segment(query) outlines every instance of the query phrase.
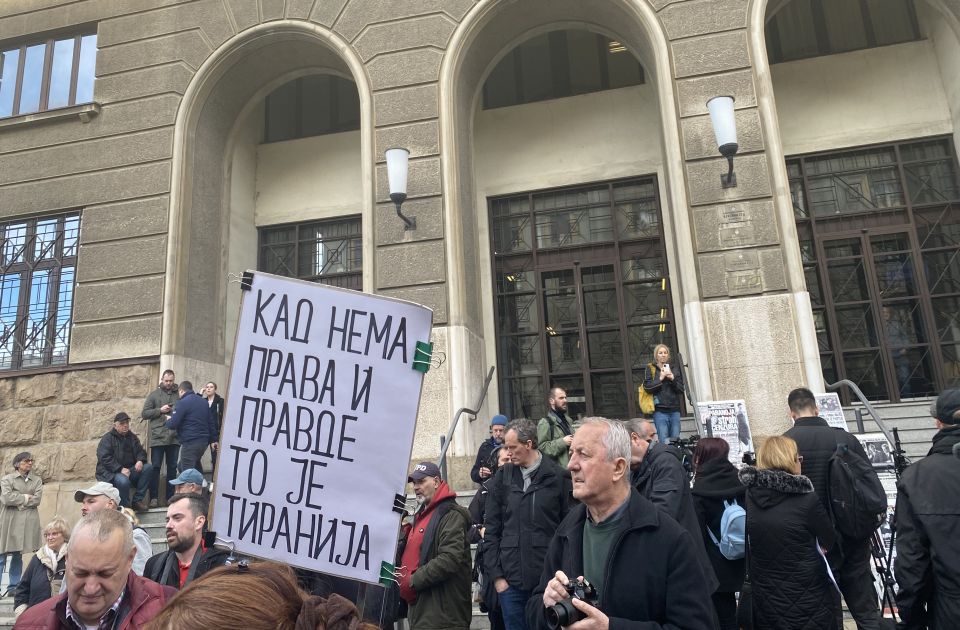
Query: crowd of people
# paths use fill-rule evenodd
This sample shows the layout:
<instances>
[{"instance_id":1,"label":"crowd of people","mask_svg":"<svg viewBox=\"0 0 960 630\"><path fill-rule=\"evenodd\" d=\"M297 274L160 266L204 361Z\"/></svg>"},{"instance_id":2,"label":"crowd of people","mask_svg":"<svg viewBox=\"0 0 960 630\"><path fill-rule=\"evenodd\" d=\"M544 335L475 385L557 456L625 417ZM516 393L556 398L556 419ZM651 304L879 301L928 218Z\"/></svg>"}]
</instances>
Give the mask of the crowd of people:
<instances>
[{"instance_id":1,"label":"crowd of people","mask_svg":"<svg viewBox=\"0 0 960 630\"><path fill-rule=\"evenodd\" d=\"M468 509L461 506L435 462L419 462L407 478L420 506L402 527L396 562L396 592L403 605L380 618L382 627L405 615L412 630L468 629L476 596L493 630L656 628L720 630L752 628L842 630L842 597L859 630L885 628L871 569L871 540L837 527L830 475L838 451L871 463L857 438L821 419L813 392L803 387L791 391L785 404L794 425L783 435L764 439L751 465L730 462L730 445L720 438L701 438L694 449L691 481L679 451L664 438L677 435L671 414L679 410L684 381L678 365L669 366L670 350L659 346L642 389L655 397L651 419L571 418L565 390L555 387L546 394L547 412L539 421L497 415L490 421L490 438L481 444L470 477L480 486ZM368 628L354 603L314 583L321 576L269 561L248 562L216 547L207 526L209 490L199 462L208 447L215 455L224 402L210 382L199 395L168 370L146 401L141 417L149 423L151 459L122 411L99 443L96 483L75 493L80 519L72 529L58 516L41 527L38 509L43 489L28 451L14 456L14 471L0 479L0 569L8 566L18 629L148 628L154 630L224 627L355 630ZM960 390L946 390L931 409L937 431L928 457L908 468L899 483L896 522L898 605L902 629L960 628L960 512L960 463L954 448L960 440ZM158 478L164 465L168 468L164 496L166 550L155 554L136 513L159 503Z\"/></svg>"}]
</instances>

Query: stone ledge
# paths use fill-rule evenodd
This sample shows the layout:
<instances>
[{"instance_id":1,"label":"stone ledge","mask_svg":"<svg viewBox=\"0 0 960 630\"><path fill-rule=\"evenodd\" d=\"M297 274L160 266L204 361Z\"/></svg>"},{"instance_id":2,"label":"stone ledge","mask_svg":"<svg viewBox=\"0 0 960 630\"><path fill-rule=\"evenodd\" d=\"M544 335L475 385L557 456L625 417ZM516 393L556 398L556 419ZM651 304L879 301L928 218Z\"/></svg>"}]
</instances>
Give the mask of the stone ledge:
<instances>
[{"instance_id":1,"label":"stone ledge","mask_svg":"<svg viewBox=\"0 0 960 630\"><path fill-rule=\"evenodd\" d=\"M56 122L78 119L83 123L87 123L100 114L101 106L97 101L84 104L21 115L0 119L0 131L9 128L21 128Z\"/></svg>"}]
</instances>

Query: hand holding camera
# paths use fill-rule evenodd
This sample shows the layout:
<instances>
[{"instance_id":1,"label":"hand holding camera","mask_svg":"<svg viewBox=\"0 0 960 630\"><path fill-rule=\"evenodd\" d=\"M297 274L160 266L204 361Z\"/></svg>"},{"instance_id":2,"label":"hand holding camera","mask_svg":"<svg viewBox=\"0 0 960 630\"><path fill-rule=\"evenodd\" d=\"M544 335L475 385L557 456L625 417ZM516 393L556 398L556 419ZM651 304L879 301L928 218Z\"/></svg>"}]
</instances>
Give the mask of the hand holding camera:
<instances>
[{"instance_id":1,"label":"hand holding camera","mask_svg":"<svg viewBox=\"0 0 960 630\"><path fill-rule=\"evenodd\" d=\"M561 570L555 576L548 584L544 593L545 615L547 626L552 630L570 626L575 624L577 629L598 628L607 628L610 620L597 608L599 597L595 587L581 576L575 581L570 581Z\"/></svg>"}]
</instances>

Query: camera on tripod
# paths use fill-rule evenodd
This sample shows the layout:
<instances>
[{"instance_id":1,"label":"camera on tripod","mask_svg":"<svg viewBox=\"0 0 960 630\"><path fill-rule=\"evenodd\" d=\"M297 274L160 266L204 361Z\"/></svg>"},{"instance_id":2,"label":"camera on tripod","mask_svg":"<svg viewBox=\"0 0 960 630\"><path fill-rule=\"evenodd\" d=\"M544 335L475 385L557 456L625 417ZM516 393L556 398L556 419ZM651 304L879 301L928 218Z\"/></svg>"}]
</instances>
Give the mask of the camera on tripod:
<instances>
[{"instance_id":1,"label":"camera on tripod","mask_svg":"<svg viewBox=\"0 0 960 630\"><path fill-rule=\"evenodd\" d=\"M545 614L547 625L551 630L557 630L562 627L570 625L584 618L584 614L571 603L574 598L579 599L594 607L598 607L598 595L594 586L584 579L570 582L565 587L569 596L551 607L545 609Z\"/></svg>"}]
</instances>

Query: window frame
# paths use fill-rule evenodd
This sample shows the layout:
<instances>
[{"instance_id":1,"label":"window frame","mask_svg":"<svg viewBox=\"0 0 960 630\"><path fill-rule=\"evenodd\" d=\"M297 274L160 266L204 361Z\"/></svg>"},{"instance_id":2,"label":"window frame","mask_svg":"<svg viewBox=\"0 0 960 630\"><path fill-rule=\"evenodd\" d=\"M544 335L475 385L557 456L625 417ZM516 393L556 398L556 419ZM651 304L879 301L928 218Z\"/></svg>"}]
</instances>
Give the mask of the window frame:
<instances>
[{"instance_id":1,"label":"window frame","mask_svg":"<svg viewBox=\"0 0 960 630\"><path fill-rule=\"evenodd\" d=\"M68 364L73 325L82 214L78 209L70 212L7 219L0 223L0 277L15 274L21 275L15 318L11 333L0 327L0 349L12 338L9 367L0 366L0 375L53 367ZM48 310L45 338L46 342L40 362L24 366L23 361L30 310L33 304L30 298L35 272L49 270L46 290ZM63 270L69 268L73 270L73 282L69 289L70 312L66 322L66 334L62 359L55 356L56 343L57 315L65 295L61 293L61 281ZM56 219L56 236L53 242L53 256L36 260L37 223ZM6 228L18 224L26 224L21 254L23 260L6 262ZM73 255L64 255L67 222L76 218L76 233L73 237Z\"/></svg>"},{"instance_id":2,"label":"window frame","mask_svg":"<svg viewBox=\"0 0 960 630\"><path fill-rule=\"evenodd\" d=\"M363 291L363 237L362 214L353 214L328 218L262 226L258 226L258 270L270 273L278 273L266 270L266 255L270 247L278 245L292 245L293 274L288 277L334 286ZM359 269L353 271L324 274L302 274L300 268L300 243L312 240L319 242L329 241L342 241L349 239L355 241L360 255ZM303 230L319 225L347 224L352 223L356 225L356 231L344 236L315 239L306 238L301 235ZM287 230L294 229L294 239L273 243L265 243L265 235L272 230Z\"/></svg>"},{"instance_id":3,"label":"window frame","mask_svg":"<svg viewBox=\"0 0 960 630\"><path fill-rule=\"evenodd\" d=\"M86 37L93 36L95 53L98 51L96 38L98 32L93 28L74 33L56 33L39 40L28 40L13 46L0 46L0 56L11 51L19 51L18 57L13 100L10 115L0 116L0 120L66 108L94 101L92 92L90 101L77 102L77 88L79 83L82 40ZM55 46L56 42L72 40L73 44L68 100L66 104L49 107L49 103ZM39 102L37 108L29 112L21 113L21 103L26 61L26 50L38 45L44 46ZM94 62L93 76L94 82L96 77L96 62Z\"/></svg>"}]
</instances>

